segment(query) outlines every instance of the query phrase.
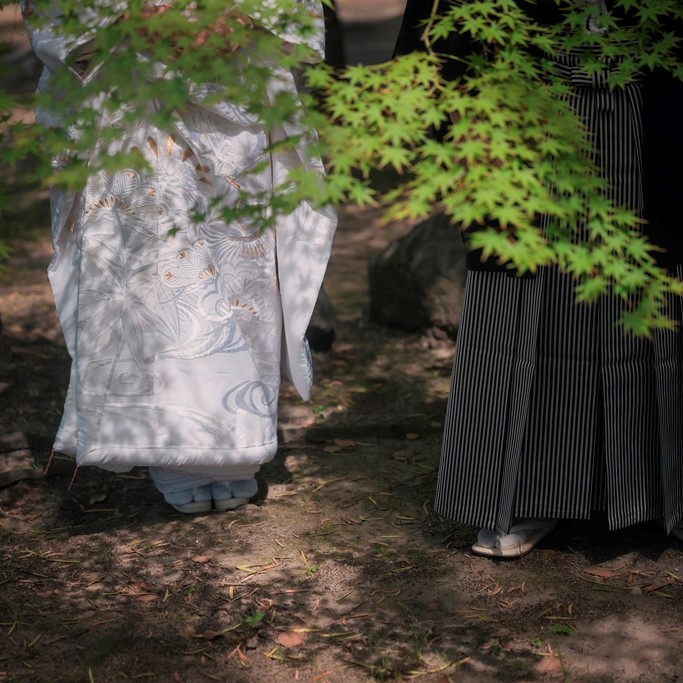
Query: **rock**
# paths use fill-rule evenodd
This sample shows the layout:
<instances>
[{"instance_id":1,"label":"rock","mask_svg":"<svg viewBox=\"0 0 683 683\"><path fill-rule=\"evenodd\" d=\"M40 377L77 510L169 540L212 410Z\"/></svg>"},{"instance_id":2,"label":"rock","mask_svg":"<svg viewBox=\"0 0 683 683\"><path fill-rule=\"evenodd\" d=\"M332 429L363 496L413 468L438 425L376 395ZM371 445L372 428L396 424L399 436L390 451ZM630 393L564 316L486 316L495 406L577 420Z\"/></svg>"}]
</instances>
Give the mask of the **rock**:
<instances>
[{"instance_id":1,"label":"rock","mask_svg":"<svg viewBox=\"0 0 683 683\"><path fill-rule=\"evenodd\" d=\"M11 433L0 435L0 453L5 453L13 451L17 451L26 449L30 449L29 441L26 435L22 432L14 432Z\"/></svg>"},{"instance_id":2,"label":"rock","mask_svg":"<svg viewBox=\"0 0 683 683\"><path fill-rule=\"evenodd\" d=\"M337 319L331 302L323 286L319 293L306 334L306 337L312 350L317 351L329 351L336 337Z\"/></svg>"},{"instance_id":3,"label":"rock","mask_svg":"<svg viewBox=\"0 0 683 683\"><path fill-rule=\"evenodd\" d=\"M33 454L29 447L27 438L21 431L0 436L0 489L10 486L19 481L27 479L37 479L42 478L42 470L37 468Z\"/></svg>"},{"instance_id":4,"label":"rock","mask_svg":"<svg viewBox=\"0 0 683 683\"><path fill-rule=\"evenodd\" d=\"M459 230L442 214L436 214L415 227L406 235L392 242L380 255L369 263L369 280L371 315L379 323L411 331L428 331L437 339L447 337L455 339L459 325L466 272L465 250Z\"/></svg>"},{"instance_id":5,"label":"rock","mask_svg":"<svg viewBox=\"0 0 683 683\"><path fill-rule=\"evenodd\" d=\"M18 468L5 471L0 471L0 489L11 486L20 481L28 480L43 479L43 472L38 468L32 466L28 467Z\"/></svg>"}]
</instances>

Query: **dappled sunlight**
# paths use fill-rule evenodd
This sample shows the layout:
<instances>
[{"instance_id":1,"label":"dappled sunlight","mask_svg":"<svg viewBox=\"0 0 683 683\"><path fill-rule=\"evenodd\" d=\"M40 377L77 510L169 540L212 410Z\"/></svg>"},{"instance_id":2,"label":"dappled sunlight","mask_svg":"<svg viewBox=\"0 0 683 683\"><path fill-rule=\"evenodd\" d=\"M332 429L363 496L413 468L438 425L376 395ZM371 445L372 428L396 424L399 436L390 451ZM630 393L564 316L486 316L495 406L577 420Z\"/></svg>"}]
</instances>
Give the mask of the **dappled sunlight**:
<instances>
[{"instance_id":1,"label":"dappled sunlight","mask_svg":"<svg viewBox=\"0 0 683 683\"><path fill-rule=\"evenodd\" d=\"M70 365L44 273L51 251L47 238L16 248L0 288L0 309L12 364L0 381L0 681L144 681L264 683L364 683L388 680L418 680L427 683L551 680L602 681L675 680L680 671L683 546L652 523L608 533L605 519L563 523L522 561L496 563L469 553L475 530L437 517L431 512L455 345L380 327L368 320L367 260L411 228L409 221L381 227L382 208L351 206L340 210L341 225L325 282L340 322L332 352L313 354L315 382L311 400L303 402L288 381L281 386L277 456L257 473L259 492L251 503L234 512L182 515L166 504L143 468L120 474L82 466L74 476L74 460L58 454L42 477L62 409ZM357 48L376 39L377 59L389 51L403 0L387 0L383 15L368 1L337 0ZM315 272L292 269L290 306L295 317L310 307ZM173 254L176 276L205 266L193 242ZM292 243L291 259L306 257L306 239ZM212 292L205 298L218 318L222 306Z\"/></svg>"},{"instance_id":2,"label":"dappled sunlight","mask_svg":"<svg viewBox=\"0 0 683 683\"><path fill-rule=\"evenodd\" d=\"M581 670L577 671L577 675L581 675L581 680L634 680L639 678L644 670L659 669L674 672L680 669L680 654L673 650L671 640L677 637L675 631L669 631L635 613L623 618L612 616L598 618L591 622L582 621L576 626L584 633L586 642L580 649L582 661ZM597 654L590 646L591 641L600 642L602 646Z\"/></svg>"},{"instance_id":3,"label":"dappled sunlight","mask_svg":"<svg viewBox=\"0 0 683 683\"><path fill-rule=\"evenodd\" d=\"M22 680L51 680L56 661L68 661L66 681L93 677L98 682L138 676L151 680L231 680L249 682L298 680L348 683L405 678L412 673L431 683L445 675L456 681L531 680L547 670L584 681L609 679L610 648L623 653L624 669L615 660L613 680L628 680L640 662L666 680L679 647L682 548L652 524L608 534L602 520L561 525L534 553L518 563L496 563L469 555L474 530L436 518L431 512L453 347L366 322L367 293L361 288L368 251L358 231L380 241L375 227L362 223L363 212L351 212L341 227L331 270L335 303L351 288L333 351L314 355L316 388L311 402L302 402L287 383L281 397L278 456L258 473L259 490L254 503L232 513L183 516L166 505L143 469L117 475L92 468L80 469L69 491L73 460L56 457L45 480L22 480L0 490L3 594L0 598L3 669ZM0 287L0 303L8 329L21 376L31 379L16 387L16 401L4 406L3 419L30 434L29 449L14 455L46 463L69 360L62 345L50 341L43 318L31 323L30 307L14 288ZM628 627L603 637L608 625L634 622ZM39 301L32 286L22 288L28 301ZM37 391L34 366L45 380ZM345 280L340 273L354 273L355 280ZM638 619L650 627L638 631Z\"/></svg>"},{"instance_id":4,"label":"dappled sunlight","mask_svg":"<svg viewBox=\"0 0 683 683\"><path fill-rule=\"evenodd\" d=\"M69 459L56 458L48 480L20 482L2 491L2 577L17 580L2 598L3 630L13 630L2 646L12 672L31 666L29 680L46 680L57 659L77 646L78 662L71 669L98 681L144 675L151 680L169 680L177 670L181 680L196 681L198 674L243 681L326 680L339 683L400 678L413 672L435 682L442 671L459 680L534 678L541 663L590 681L589 657L602 622L646 615L660 632L677 628L681 584L666 575L680 565L681 549L649 528L611 534L577 523L556 531L535 554L521 562L497 564L467 555L473 530L434 518L431 510L450 360L446 348L425 348L416 336L343 326L342 336L355 330L355 345L339 354L346 362L336 366L337 352L315 358L323 397L345 403L340 410L318 412L290 396L283 399L285 433L278 456L259 472L256 502L234 513L182 516L166 505L143 470L120 476L91 468L80 469L71 490L67 489L72 469ZM647 661L659 672L669 671L677 631L670 631L669 651L661 639L650 657L651 636L627 629L619 648L630 642L630 662ZM367 380L361 358L378 363ZM423 374L403 372L421 357ZM378 360L393 356L395 372ZM43 464L48 452L35 451ZM135 647L144 641L144 657Z\"/></svg>"}]
</instances>

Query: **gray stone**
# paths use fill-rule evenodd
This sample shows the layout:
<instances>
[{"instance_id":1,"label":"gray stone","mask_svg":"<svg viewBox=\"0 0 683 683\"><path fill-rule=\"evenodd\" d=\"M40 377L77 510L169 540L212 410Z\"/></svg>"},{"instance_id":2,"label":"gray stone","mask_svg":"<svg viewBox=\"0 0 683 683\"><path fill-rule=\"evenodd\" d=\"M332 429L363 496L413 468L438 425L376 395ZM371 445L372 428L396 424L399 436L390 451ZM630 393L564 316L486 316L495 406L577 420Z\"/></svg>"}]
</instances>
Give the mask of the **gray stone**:
<instances>
[{"instance_id":1,"label":"gray stone","mask_svg":"<svg viewBox=\"0 0 683 683\"><path fill-rule=\"evenodd\" d=\"M42 478L42 470L36 467L33 454L28 445L28 441L25 435L19 432L0 436L0 489L5 488L23 480Z\"/></svg>"},{"instance_id":2,"label":"gray stone","mask_svg":"<svg viewBox=\"0 0 683 683\"><path fill-rule=\"evenodd\" d=\"M29 441L26 435L22 432L14 432L0 435L0 453L4 453L21 450L26 450L30 449Z\"/></svg>"},{"instance_id":3,"label":"gray stone","mask_svg":"<svg viewBox=\"0 0 683 683\"><path fill-rule=\"evenodd\" d=\"M408 234L394 241L377 257L369 263L369 280L371 315L379 323L411 331L429 331L434 337L455 339L459 325L466 272L465 250L459 230L442 214L436 214L413 228Z\"/></svg>"},{"instance_id":4,"label":"gray stone","mask_svg":"<svg viewBox=\"0 0 683 683\"><path fill-rule=\"evenodd\" d=\"M336 337L337 321L333 306L323 286L320 290L306 333L306 337L312 350L317 351L329 351Z\"/></svg>"},{"instance_id":5,"label":"gray stone","mask_svg":"<svg viewBox=\"0 0 683 683\"><path fill-rule=\"evenodd\" d=\"M33 466L27 466L29 467L11 469L6 471L0 471L0 489L9 487L21 481L30 480L37 480L43 478L43 471Z\"/></svg>"}]
</instances>

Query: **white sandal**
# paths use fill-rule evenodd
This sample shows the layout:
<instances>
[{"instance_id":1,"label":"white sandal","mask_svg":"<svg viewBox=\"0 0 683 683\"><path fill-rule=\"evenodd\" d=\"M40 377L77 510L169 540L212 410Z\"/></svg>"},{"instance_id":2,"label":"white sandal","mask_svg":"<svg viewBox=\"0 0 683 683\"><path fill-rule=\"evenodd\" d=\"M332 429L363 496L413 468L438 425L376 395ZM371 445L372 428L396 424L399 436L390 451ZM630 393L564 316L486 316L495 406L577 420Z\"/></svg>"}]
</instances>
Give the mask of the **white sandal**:
<instances>
[{"instance_id":1,"label":"white sandal","mask_svg":"<svg viewBox=\"0 0 683 683\"><path fill-rule=\"evenodd\" d=\"M471 548L475 554L488 557L509 558L519 558L531 551L537 544L557 526L559 520L551 519L530 519L522 520L511 526L509 534L501 535L495 531L483 529L479 532L478 540Z\"/></svg>"},{"instance_id":2,"label":"white sandal","mask_svg":"<svg viewBox=\"0 0 683 683\"><path fill-rule=\"evenodd\" d=\"M184 490L176 492L163 494L165 501L178 511L185 514L196 514L211 511L211 506L212 496L210 487L208 485L190 489Z\"/></svg>"},{"instance_id":3,"label":"white sandal","mask_svg":"<svg viewBox=\"0 0 683 683\"><path fill-rule=\"evenodd\" d=\"M211 493L213 500L213 508L218 511L223 511L232 510L248 503L251 498L258 492L258 485L255 479L249 479L230 482L213 482L210 487Z\"/></svg>"}]
</instances>

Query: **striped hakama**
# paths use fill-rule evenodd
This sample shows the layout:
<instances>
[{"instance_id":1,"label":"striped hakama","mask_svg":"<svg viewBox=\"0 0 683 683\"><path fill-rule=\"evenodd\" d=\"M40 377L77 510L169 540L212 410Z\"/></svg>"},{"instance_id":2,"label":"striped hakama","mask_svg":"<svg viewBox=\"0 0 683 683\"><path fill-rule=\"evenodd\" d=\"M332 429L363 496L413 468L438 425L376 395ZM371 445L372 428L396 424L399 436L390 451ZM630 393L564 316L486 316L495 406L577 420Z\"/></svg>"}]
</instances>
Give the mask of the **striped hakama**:
<instances>
[{"instance_id":1,"label":"striped hakama","mask_svg":"<svg viewBox=\"0 0 683 683\"><path fill-rule=\"evenodd\" d=\"M606 510L610 528L614 529L663 517L668 530L683 520L683 420L682 371L683 344L679 333L657 331L651 341L625 333L616 323L628 303L610 294L591 305L575 304L573 279L550 266L531 279L514 278L504 272L471 271L468 276L448 407L435 505L435 512L460 522L507 532L513 520L521 518L588 518L594 509ZM558 67L573 86L572 102L593 138L595 154L616 203L642 214L641 89L637 83L611 92L598 74L590 78L572 57L564 57ZM671 302L670 317L682 319L681 301Z\"/></svg>"}]
</instances>

